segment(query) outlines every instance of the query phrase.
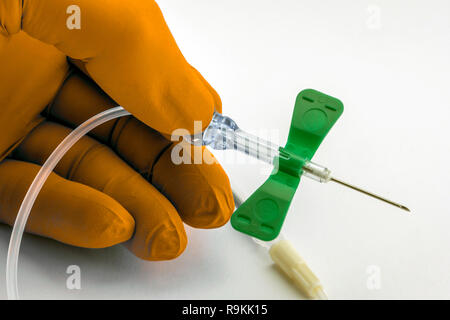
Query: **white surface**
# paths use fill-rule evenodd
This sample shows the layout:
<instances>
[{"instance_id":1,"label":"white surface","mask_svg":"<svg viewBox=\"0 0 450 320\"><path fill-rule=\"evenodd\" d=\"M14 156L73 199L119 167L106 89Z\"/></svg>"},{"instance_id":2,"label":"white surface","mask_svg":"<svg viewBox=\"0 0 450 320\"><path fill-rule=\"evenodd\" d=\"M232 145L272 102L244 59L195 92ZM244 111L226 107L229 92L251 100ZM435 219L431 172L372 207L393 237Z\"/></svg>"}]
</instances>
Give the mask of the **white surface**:
<instances>
[{"instance_id":1,"label":"white surface","mask_svg":"<svg viewBox=\"0 0 450 320\"><path fill-rule=\"evenodd\" d=\"M199 0L195 1L159 0L160 5L180 47L189 61L198 68L220 93L224 104L224 113L233 117L242 128L259 134L265 128L278 133L280 144L286 140L295 97L302 88L313 88L337 97L344 102L345 112L325 140L314 159L332 169L337 176L403 203L412 208L413 216L337 185L321 185L304 178L288 215L284 230L309 265L320 278L330 298L357 299L450 298L450 261L449 158L448 128L450 113L450 1L440 1L337 1ZM196 230L188 228L189 246L180 258L169 262L150 263L139 260L121 246L99 250L73 248L50 240L28 235L24 239L19 265L19 286L22 297L67 299L88 298L196 299L211 298L300 299L301 295L271 266L270 258L247 237L235 232L228 226L219 230ZM234 182L249 193L265 180L259 164L230 164L229 158L224 165ZM66 290L66 268L73 264L81 266L81 290ZM380 271L380 289L370 290L367 285L371 265ZM0 225L0 254L5 257L11 228ZM6 298L3 279L0 283L0 298ZM0 274L5 272L2 262Z\"/></svg>"}]
</instances>

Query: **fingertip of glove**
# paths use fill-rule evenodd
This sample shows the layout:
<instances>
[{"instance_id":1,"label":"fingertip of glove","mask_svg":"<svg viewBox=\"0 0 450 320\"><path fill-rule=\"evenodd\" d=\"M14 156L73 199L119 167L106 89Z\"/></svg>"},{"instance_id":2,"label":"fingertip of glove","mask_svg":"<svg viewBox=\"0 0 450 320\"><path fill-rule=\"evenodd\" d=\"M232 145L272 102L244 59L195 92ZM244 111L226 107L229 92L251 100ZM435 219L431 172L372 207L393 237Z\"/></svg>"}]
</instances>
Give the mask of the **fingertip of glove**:
<instances>
[{"instance_id":1,"label":"fingertip of glove","mask_svg":"<svg viewBox=\"0 0 450 320\"><path fill-rule=\"evenodd\" d=\"M135 228L135 221L129 213L114 200L106 196L104 197L99 193L96 200L92 201L85 199L83 205L86 209L78 208L83 211L85 216L84 219L85 227L79 225L79 230L72 226L76 232L70 236L66 234L69 238L66 242L73 241L73 245L89 248L103 248L110 247L128 241L133 235ZM61 228L67 231L71 228Z\"/></svg>"},{"instance_id":2,"label":"fingertip of glove","mask_svg":"<svg viewBox=\"0 0 450 320\"><path fill-rule=\"evenodd\" d=\"M187 246L187 237L184 228L178 228L174 225L168 224L167 221L158 227L154 228L151 232L147 234L144 241L140 241L138 242L135 240L129 243L129 248L135 255L141 259L149 261L162 261L175 259L183 253Z\"/></svg>"},{"instance_id":3,"label":"fingertip of glove","mask_svg":"<svg viewBox=\"0 0 450 320\"><path fill-rule=\"evenodd\" d=\"M187 238L186 234L183 229L181 232L175 228L171 228L166 226L162 226L164 227L159 228L152 237L149 254L147 260L151 260L155 261L160 260L169 260L174 259L181 255L186 248L187 244Z\"/></svg>"},{"instance_id":4,"label":"fingertip of glove","mask_svg":"<svg viewBox=\"0 0 450 320\"><path fill-rule=\"evenodd\" d=\"M182 125L178 128L187 129L192 134L198 133L199 130L203 131L209 124L214 114L216 101L214 96L208 88L198 76L196 72L192 70L192 74L186 84L177 88L172 88L174 94L172 96L174 100L173 103L178 111L178 119L182 120Z\"/></svg>"},{"instance_id":5,"label":"fingertip of glove","mask_svg":"<svg viewBox=\"0 0 450 320\"><path fill-rule=\"evenodd\" d=\"M210 123L215 111L222 112L222 104L219 95L209 84L198 71L188 64L185 71L179 73L177 78L172 80L166 88L166 93L162 95L162 99L157 105L163 106L160 111L164 110L165 117L170 124L167 131L161 130L157 130L167 134L180 135L176 129L182 129L187 130L190 134L194 134L204 130ZM154 97L159 95L151 95Z\"/></svg>"},{"instance_id":6,"label":"fingertip of glove","mask_svg":"<svg viewBox=\"0 0 450 320\"><path fill-rule=\"evenodd\" d=\"M222 102L220 97L218 93L203 76L197 69L191 66L191 67L193 71L197 76L206 88L211 95L213 99L214 103L214 111L221 113L222 111Z\"/></svg>"},{"instance_id":7,"label":"fingertip of glove","mask_svg":"<svg viewBox=\"0 0 450 320\"><path fill-rule=\"evenodd\" d=\"M199 164L189 163L174 164L172 160L172 153L174 146L166 150L154 167L152 183L165 195L172 201L184 222L193 227L206 229L215 228L222 226L228 222L234 210L234 201L229 180L224 170L216 160L211 163L203 162ZM213 161L215 158L207 149L203 147L202 153ZM193 161L193 150L189 156ZM189 149L184 151L189 153Z\"/></svg>"},{"instance_id":8,"label":"fingertip of glove","mask_svg":"<svg viewBox=\"0 0 450 320\"><path fill-rule=\"evenodd\" d=\"M219 228L226 224L229 220L234 210L234 200L231 193L228 189L229 188L216 185L212 186L210 184L205 201L202 202L202 205L192 209L190 213L183 216L184 222L193 227L197 228L208 229Z\"/></svg>"}]
</instances>

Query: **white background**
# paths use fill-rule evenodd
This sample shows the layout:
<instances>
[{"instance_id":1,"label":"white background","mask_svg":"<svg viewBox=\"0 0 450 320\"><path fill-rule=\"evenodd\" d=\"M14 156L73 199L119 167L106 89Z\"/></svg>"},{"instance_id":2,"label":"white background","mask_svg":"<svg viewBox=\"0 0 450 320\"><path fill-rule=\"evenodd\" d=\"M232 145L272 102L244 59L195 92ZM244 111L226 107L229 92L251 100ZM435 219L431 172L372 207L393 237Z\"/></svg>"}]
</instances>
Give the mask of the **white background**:
<instances>
[{"instance_id":1,"label":"white background","mask_svg":"<svg viewBox=\"0 0 450 320\"><path fill-rule=\"evenodd\" d=\"M296 94L302 89L314 88L344 101L345 111L321 146L314 160L329 167L337 176L403 203L412 208L412 215L333 184L322 185L303 178L285 223L284 231L322 282L331 299L349 299L450 298L450 264L449 155L448 128L450 113L450 1L375 0L371 1L237 0L159 0L159 4L174 35L186 58L201 71L222 96L225 114L232 116L242 128L254 133L270 130L277 133L280 144L286 141ZM139 260L121 246L99 250L79 249L30 235L25 236L20 259L19 286L22 297L69 299L85 298L202 299L302 299L301 295L273 267L266 253L247 237L234 231L229 225L221 229L205 231L188 228L189 247L180 258L169 262L147 262ZM248 195L266 179L259 164L231 164L224 154L217 154L235 184ZM67 290L65 268L73 264L81 266L81 290ZM0 225L0 255L5 258L11 228ZM380 270L380 288L372 291L367 286L371 265ZM6 298L3 278L0 282L0 298ZM6 271L1 262L0 275Z\"/></svg>"}]
</instances>

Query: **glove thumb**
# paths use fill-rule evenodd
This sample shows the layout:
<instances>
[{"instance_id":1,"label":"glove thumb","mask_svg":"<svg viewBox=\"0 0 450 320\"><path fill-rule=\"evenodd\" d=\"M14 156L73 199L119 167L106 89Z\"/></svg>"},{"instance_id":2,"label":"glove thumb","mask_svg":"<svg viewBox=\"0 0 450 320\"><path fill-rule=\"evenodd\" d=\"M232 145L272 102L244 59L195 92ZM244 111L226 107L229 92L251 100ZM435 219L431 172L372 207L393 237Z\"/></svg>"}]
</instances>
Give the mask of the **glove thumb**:
<instances>
[{"instance_id":1,"label":"glove thumb","mask_svg":"<svg viewBox=\"0 0 450 320\"><path fill-rule=\"evenodd\" d=\"M109 96L143 122L154 129L166 134L171 134L175 129L184 128L193 133L194 121L202 121L202 129L208 125L215 109L220 110L220 100L215 92L206 82L198 72L189 65L181 53L165 22L158 5L153 0L75 0L1 0L0 5L0 33L8 35L23 31L44 42L53 45L69 57L83 62L86 72Z\"/></svg>"}]
</instances>

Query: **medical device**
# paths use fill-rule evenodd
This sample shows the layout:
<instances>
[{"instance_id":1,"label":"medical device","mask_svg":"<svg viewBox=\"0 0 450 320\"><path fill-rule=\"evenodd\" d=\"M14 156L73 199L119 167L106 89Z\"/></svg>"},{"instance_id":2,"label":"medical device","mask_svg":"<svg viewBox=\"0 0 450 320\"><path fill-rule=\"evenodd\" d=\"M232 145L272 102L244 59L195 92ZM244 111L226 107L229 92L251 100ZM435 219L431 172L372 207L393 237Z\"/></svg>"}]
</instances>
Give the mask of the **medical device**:
<instances>
[{"instance_id":1,"label":"medical device","mask_svg":"<svg viewBox=\"0 0 450 320\"><path fill-rule=\"evenodd\" d=\"M231 224L236 230L265 241L271 241L278 237L290 204L302 176L308 177L320 182L335 182L395 206L409 212L410 210L406 207L332 177L330 170L311 161L314 154L328 132L343 112L343 104L337 99L312 89L301 91L297 97L287 144L283 148L241 130L231 118L215 113L210 124L203 132L185 138L195 145L204 145L219 150L234 149L273 165L274 169L267 181L244 202L238 206L231 218ZM100 113L87 120L71 132L57 147L42 166L31 185L21 205L15 221L9 245L6 270L7 295L9 299L18 299L17 271L19 251L23 233L34 202L46 180L66 152L82 137L96 127L110 120L131 114L119 106ZM323 295L316 279L290 245L281 241L269 248L272 259L300 286L314 284L308 290L317 290L314 294L320 297Z\"/></svg>"}]
</instances>

